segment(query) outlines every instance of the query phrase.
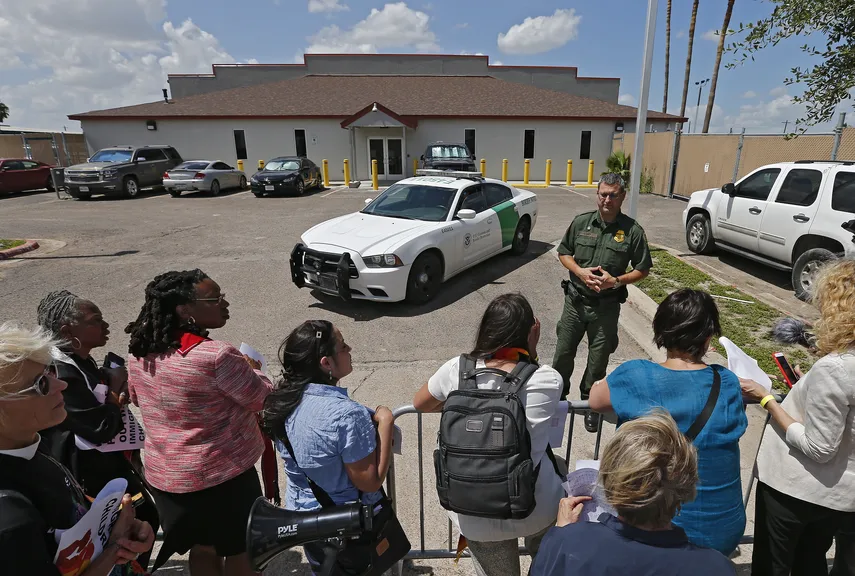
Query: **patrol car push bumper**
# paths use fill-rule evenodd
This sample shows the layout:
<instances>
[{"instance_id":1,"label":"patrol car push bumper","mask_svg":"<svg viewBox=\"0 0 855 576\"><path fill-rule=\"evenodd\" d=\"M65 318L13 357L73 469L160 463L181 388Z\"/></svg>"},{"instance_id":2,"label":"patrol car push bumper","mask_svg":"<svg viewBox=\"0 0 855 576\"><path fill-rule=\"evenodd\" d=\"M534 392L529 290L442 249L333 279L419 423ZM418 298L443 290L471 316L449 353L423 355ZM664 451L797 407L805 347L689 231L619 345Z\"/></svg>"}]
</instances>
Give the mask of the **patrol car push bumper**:
<instances>
[{"instance_id":1,"label":"patrol car push bumper","mask_svg":"<svg viewBox=\"0 0 855 576\"><path fill-rule=\"evenodd\" d=\"M350 273L352 260L348 251L341 254L337 262L331 265L329 259L329 254L311 250L301 243L297 243L291 252L290 263L292 281L298 288L309 287L319 290L325 293L336 295L345 300L351 300Z\"/></svg>"}]
</instances>

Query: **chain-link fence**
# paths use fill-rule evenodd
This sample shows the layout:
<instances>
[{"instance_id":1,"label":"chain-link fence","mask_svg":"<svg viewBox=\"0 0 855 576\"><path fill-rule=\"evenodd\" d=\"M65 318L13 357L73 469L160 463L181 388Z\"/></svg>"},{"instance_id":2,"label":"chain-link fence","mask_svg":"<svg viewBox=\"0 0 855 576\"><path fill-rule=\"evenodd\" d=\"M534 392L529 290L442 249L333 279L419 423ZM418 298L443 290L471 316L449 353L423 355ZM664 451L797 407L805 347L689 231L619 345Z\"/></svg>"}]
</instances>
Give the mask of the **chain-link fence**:
<instances>
[{"instance_id":1,"label":"chain-link fence","mask_svg":"<svg viewBox=\"0 0 855 576\"><path fill-rule=\"evenodd\" d=\"M651 192L658 195L685 197L698 190L721 187L724 183L735 181L760 167L771 163L802 160L821 160L855 161L855 128L844 128L842 116L836 131L829 133L803 135L788 140L782 135L717 134L682 134L678 132L652 133L645 135L641 192ZM613 142L613 150L621 150L631 155L634 145L634 134L617 134ZM633 161L633 170L638 165Z\"/></svg>"}]
</instances>

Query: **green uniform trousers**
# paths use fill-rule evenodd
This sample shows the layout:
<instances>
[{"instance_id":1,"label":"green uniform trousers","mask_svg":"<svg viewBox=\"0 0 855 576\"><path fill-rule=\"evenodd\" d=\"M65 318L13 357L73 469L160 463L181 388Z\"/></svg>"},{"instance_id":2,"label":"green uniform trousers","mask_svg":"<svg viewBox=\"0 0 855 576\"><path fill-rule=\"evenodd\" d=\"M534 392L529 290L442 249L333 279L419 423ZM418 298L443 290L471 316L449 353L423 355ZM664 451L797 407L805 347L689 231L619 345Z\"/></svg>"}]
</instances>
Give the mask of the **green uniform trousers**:
<instances>
[{"instance_id":1,"label":"green uniform trousers","mask_svg":"<svg viewBox=\"0 0 855 576\"><path fill-rule=\"evenodd\" d=\"M563 313L557 325L557 345L552 366L561 374L563 382L562 400L567 398L570 388L570 381L574 368L575 358L578 346L584 335L588 337L588 352L587 365L580 384L581 399L587 399L594 382L605 377L610 356L618 347L618 323L621 305L619 301L601 301L592 305L581 302L574 303L569 297L565 297Z\"/></svg>"}]
</instances>

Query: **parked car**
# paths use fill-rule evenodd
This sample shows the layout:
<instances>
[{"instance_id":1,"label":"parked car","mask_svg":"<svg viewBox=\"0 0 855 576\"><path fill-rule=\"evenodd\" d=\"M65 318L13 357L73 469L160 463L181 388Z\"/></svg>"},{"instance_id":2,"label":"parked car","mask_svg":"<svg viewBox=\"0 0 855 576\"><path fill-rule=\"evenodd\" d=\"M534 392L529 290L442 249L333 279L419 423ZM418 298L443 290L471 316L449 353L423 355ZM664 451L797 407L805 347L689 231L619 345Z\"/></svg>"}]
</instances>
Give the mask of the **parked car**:
<instances>
[{"instance_id":1,"label":"parked car","mask_svg":"<svg viewBox=\"0 0 855 576\"><path fill-rule=\"evenodd\" d=\"M163 186L174 197L179 197L183 191L202 191L209 192L213 196L219 195L221 189L232 188L245 189L247 184L245 173L221 161L199 160L193 160L184 162L163 174Z\"/></svg>"},{"instance_id":2,"label":"parked car","mask_svg":"<svg viewBox=\"0 0 855 576\"><path fill-rule=\"evenodd\" d=\"M7 158L0 158L0 193L7 193L41 189L54 190L50 169L53 167L45 163L29 159Z\"/></svg>"},{"instance_id":3,"label":"parked car","mask_svg":"<svg viewBox=\"0 0 855 576\"><path fill-rule=\"evenodd\" d=\"M137 197L141 189L162 186L164 173L184 161L174 147L162 145L150 146L117 146L100 150L85 162L65 169L65 183L70 195L78 199L89 199L93 194L122 195L129 198Z\"/></svg>"},{"instance_id":4,"label":"parked car","mask_svg":"<svg viewBox=\"0 0 855 576\"><path fill-rule=\"evenodd\" d=\"M791 272L792 283L797 296L804 299L809 295L817 270L824 262L841 256L855 257L855 244L850 231L842 228L843 224L855 217L855 162L830 162L798 161L766 165L754 171L735 183L727 183L719 189L704 190L693 193L683 215L687 246L691 251L701 254L710 252L716 247L735 253L772 267Z\"/></svg>"},{"instance_id":5,"label":"parked car","mask_svg":"<svg viewBox=\"0 0 855 576\"><path fill-rule=\"evenodd\" d=\"M424 153L420 158L422 168L429 169L449 170L456 171L479 171L475 164L475 155L471 153L465 144L455 143L434 142L428 145Z\"/></svg>"},{"instance_id":6,"label":"parked car","mask_svg":"<svg viewBox=\"0 0 855 576\"><path fill-rule=\"evenodd\" d=\"M322 186L323 180L320 168L309 159L300 157L278 157L270 160L265 164L264 168L255 173L250 180L250 184L253 194L258 197L279 192L291 192L301 196L307 190Z\"/></svg>"},{"instance_id":7,"label":"parked car","mask_svg":"<svg viewBox=\"0 0 855 576\"><path fill-rule=\"evenodd\" d=\"M292 250L290 261L292 281L298 287L306 287L339 296L346 300L357 299L392 302L406 299L415 303L427 302L436 296L442 283L457 274L505 250L519 255L527 251L531 232L537 220L537 198L534 193L514 188L501 181L481 178L480 173L420 170L418 176L402 180L389 187L374 200L367 200L364 210L323 222L307 230Z\"/></svg>"}]
</instances>

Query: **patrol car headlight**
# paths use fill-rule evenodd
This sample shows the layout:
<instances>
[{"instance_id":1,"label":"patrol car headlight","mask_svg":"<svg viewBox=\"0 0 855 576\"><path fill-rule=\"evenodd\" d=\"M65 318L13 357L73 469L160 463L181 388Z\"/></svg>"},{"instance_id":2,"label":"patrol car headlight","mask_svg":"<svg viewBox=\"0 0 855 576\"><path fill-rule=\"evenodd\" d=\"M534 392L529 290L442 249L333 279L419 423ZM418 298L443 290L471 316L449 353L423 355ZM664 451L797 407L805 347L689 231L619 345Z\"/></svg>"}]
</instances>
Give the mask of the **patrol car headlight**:
<instances>
[{"instance_id":1,"label":"patrol car headlight","mask_svg":"<svg viewBox=\"0 0 855 576\"><path fill-rule=\"evenodd\" d=\"M393 254L384 254L386 255L368 256L363 257L363 260L366 266L370 268L391 267L399 267L403 266L403 263L397 255Z\"/></svg>"}]
</instances>

